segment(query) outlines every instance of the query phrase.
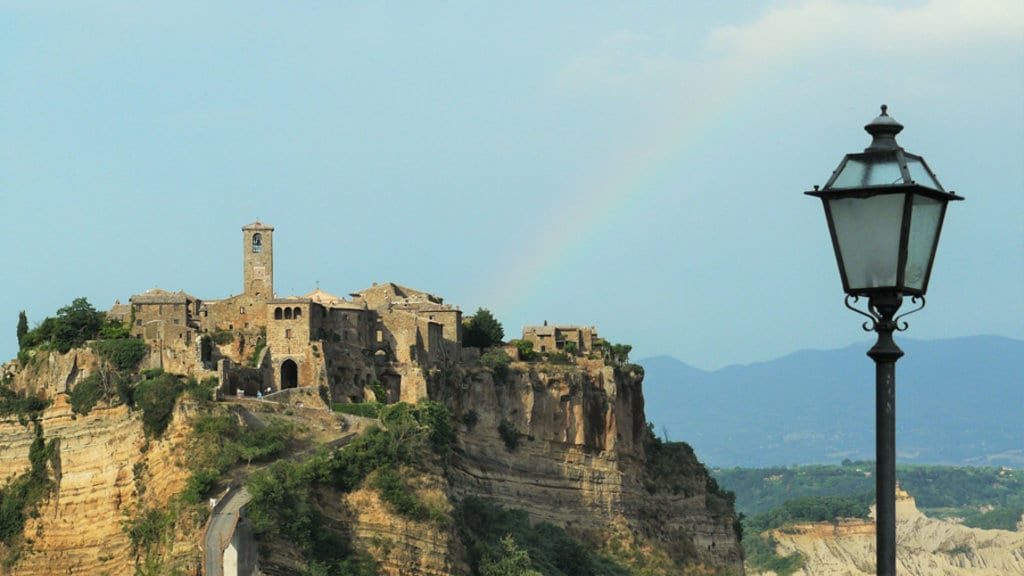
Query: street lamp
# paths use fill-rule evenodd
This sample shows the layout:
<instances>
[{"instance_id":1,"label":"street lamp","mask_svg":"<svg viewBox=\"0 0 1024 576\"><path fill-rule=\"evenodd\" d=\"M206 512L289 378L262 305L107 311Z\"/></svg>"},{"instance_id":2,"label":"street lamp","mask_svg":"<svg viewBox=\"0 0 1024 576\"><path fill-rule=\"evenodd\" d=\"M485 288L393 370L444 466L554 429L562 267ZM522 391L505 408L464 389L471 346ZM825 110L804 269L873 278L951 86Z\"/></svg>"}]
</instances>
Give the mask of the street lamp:
<instances>
[{"instance_id":1,"label":"street lamp","mask_svg":"<svg viewBox=\"0 0 1024 576\"><path fill-rule=\"evenodd\" d=\"M817 186L805 193L822 199L848 308L868 318L863 329L878 333L877 343L867 353L876 363L876 529L877 575L895 576L895 363L904 354L892 338L893 332L905 330L908 325L901 318L924 307L926 291L947 205L951 201L964 199L954 193L945 191L922 157L906 152L897 143L895 137L904 127L887 114L887 107L883 104L880 115L864 128L874 138L864 152L846 155L822 190ZM905 294L919 307L897 316ZM854 306L862 296L869 299L865 311Z\"/></svg>"}]
</instances>

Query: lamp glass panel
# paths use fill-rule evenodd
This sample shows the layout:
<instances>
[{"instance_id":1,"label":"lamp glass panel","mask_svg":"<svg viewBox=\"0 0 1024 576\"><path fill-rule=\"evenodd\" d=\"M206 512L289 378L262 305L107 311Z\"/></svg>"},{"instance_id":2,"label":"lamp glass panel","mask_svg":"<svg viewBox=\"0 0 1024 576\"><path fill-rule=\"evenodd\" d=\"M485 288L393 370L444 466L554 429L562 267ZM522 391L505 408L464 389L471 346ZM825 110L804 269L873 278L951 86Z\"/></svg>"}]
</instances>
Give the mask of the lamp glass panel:
<instances>
[{"instance_id":1,"label":"lamp glass panel","mask_svg":"<svg viewBox=\"0 0 1024 576\"><path fill-rule=\"evenodd\" d=\"M907 288L923 291L934 252L942 217L944 202L931 198L914 194L912 202L912 212L907 251L907 258L904 276L904 283Z\"/></svg>"},{"instance_id":2,"label":"lamp glass panel","mask_svg":"<svg viewBox=\"0 0 1024 576\"><path fill-rule=\"evenodd\" d=\"M907 159L907 165L912 181L920 185L928 187L937 190L944 190L934 177L928 170L922 160L908 157Z\"/></svg>"},{"instance_id":3,"label":"lamp glass panel","mask_svg":"<svg viewBox=\"0 0 1024 576\"><path fill-rule=\"evenodd\" d=\"M896 287L900 242L905 194L883 194L862 198L841 198L828 200L835 236L848 284L848 291L855 292L865 289L888 287Z\"/></svg>"},{"instance_id":4,"label":"lamp glass panel","mask_svg":"<svg viewBox=\"0 0 1024 576\"><path fill-rule=\"evenodd\" d=\"M904 182L895 153L889 154L874 153L869 155L849 158L843 166L841 171L831 184L830 188L850 188L899 184Z\"/></svg>"}]
</instances>

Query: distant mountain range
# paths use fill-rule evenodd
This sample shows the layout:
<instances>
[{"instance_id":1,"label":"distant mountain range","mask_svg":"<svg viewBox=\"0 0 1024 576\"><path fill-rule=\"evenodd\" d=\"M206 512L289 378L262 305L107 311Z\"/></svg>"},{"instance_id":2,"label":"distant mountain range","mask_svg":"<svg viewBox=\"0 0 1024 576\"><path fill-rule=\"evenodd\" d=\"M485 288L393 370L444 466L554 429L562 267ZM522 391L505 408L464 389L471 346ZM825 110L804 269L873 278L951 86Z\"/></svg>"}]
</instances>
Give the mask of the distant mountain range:
<instances>
[{"instance_id":1,"label":"distant mountain range","mask_svg":"<svg viewBox=\"0 0 1024 576\"><path fill-rule=\"evenodd\" d=\"M705 465L717 467L758 467L874 459L874 363L865 355L871 341L836 350L797 352L775 360L743 366L732 366L711 372L696 369L668 355L644 359L646 414L659 434L667 434L669 440L689 442ZM897 364L897 461L901 464L1000 465L1024 468L1024 341L991 335L930 341L896 340L906 354Z\"/></svg>"}]
</instances>

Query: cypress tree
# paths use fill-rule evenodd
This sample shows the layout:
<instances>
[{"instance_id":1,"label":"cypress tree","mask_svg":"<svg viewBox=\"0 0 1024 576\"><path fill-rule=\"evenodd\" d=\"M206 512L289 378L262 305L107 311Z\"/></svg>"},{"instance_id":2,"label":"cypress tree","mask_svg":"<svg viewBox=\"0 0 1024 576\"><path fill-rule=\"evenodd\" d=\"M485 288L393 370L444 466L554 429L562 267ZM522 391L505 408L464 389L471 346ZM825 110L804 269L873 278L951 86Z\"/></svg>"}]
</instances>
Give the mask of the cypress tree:
<instances>
[{"instance_id":1,"label":"cypress tree","mask_svg":"<svg viewBox=\"0 0 1024 576\"><path fill-rule=\"evenodd\" d=\"M27 317L26 313L23 309L19 314L19 318L17 326L17 336L19 345L19 349L21 347L24 337L29 331Z\"/></svg>"}]
</instances>

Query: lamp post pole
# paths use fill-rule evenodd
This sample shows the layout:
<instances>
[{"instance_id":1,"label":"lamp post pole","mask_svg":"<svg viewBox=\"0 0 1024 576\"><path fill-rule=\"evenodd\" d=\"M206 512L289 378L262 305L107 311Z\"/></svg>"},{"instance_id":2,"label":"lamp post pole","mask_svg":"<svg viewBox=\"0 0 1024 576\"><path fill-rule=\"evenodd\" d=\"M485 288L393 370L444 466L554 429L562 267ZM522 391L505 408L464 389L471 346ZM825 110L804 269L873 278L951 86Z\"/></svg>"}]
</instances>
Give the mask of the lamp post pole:
<instances>
[{"instance_id":1,"label":"lamp post pole","mask_svg":"<svg viewBox=\"0 0 1024 576\"><path fill-rule=\"evenodd\" d=\"M896 293L876 295L870 299L869 307L878 313L879 319L874 322L874 330L878 335L877 341L867 354L876 363L876 529L877 575L895 576L896 523L895 518L895 496L896 486L895 463L896 458L895 443L895 364L904 353L896 344L892 333L898 329L894 317L902 302L902 296Z\"/></svg>"}]
</instances>

